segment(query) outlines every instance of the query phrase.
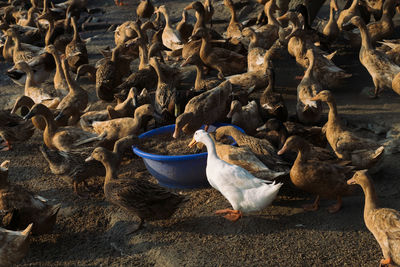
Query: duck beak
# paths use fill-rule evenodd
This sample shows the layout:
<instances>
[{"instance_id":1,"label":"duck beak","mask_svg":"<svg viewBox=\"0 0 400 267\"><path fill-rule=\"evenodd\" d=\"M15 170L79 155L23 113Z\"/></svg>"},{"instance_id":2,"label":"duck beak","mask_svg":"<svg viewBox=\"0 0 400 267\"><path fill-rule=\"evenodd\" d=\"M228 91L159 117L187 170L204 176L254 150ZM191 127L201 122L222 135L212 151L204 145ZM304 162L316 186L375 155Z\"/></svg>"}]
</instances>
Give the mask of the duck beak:
<instances>
[{"instance_id":1,"label":"duck beak","mask_svg":"<svg viewBox=\"0 0 400 267\"><path fill-rule=\"evenodd\" d=\"M309 100L314 101L318 101L319 100L318 95L313 97Z\"/></svg>"},{"instance_id":2,"label":"duck beak","mask_svg":"<svg viewBox=\"0 0 400 267\"><path fill-rule=\"evenodd\" d=\"M188 64L188 60L187 59L179 66L182 67L183 67L187 65Z\"/></svg>"},{"instance_id":3,"label":"duck beak","mask_svg":"<svg viewBox=\"0 0 400 267\"><path fill-rule=\"evenodd\" d=\"M193 4L191 4L187 6L183 9L185 10L189 10L193 9Z\"/></svg>"},{"instance_id":4,"label":"duck beak","mask_svg":"<svg viewBox=\"0 0 400 267\"><path fill-rule=\"evenodd\" d=\"M285 14L277 18L276 19L280 22L285 20L288 19L288 15L286 12Z\"/></svg>"},{"instance_id":5,"label":"duck beak","mask_svg":"<svg viewBox=\"0 0 400 267\"><path fill-rule=\"evenodd\" d=\"M173 138L175 138L175 139L179 137L180 133L177 127L176 126L173 134Z\"/></svg>"},{"instance_id":6,"label":"duck beak","mask_svg":"<svg viewBox=\"0 0 400 267\"><path fill-rule=\"evenodd\" d=\"M191 142L189 143L188 147L192 148L195 144L196 146L197 141L193 138Z\"/></svg>"},{"instance_id":7,"label":"duck beak","mask_svg":"<svg viewBox=\"0 0 400 267\"><path fill-rule=\"evenodd\" d=\"M347 184L349 185L353 185L357 183L356 182L354 178L350 178L352 179L347 180Z\"/></svg>"},{"instance_id":8,"label":"duck beak","mask_svg":"<svg viewBox=\"0 0 400 267\"><path fill-rule=\"evenodd\" d=\"M93 160L95 159L91 156L90 156L84 160L86 161L84 162L88 162Z\"/></svg>"},{"instance_id":9,"label":"duck beak","mask_svg":"<svg viewBox=\"0 0 400 267\"><path fill-rule=\"evenodd\" d=\"M256 131L261 132L259 131L263 131L267 129L266 124L265 124L261 126L256 129Z\"/></svg>"},{"instance_id":10,"label":"duck beak","mask_svg":"<svg viewBox=\"0 0 400 267\"><path fill-rule=\"evenodd\" d=\"M227 118L232 118L233 114L233 110L232 110L227 114Z\"/></svg>"},{"instance_id":11,"label":"duck beak","mask_svg":"<svg viewBox=\"0 0 400 267\"><path fill-rule=\"evenodd\" d=\"M281 155L285 153L287 149L287 146L285 145L276 153L279 155Z\"/></svg>"},{"instance_id":12,"label":"duck beak","mask_svg":"<svg viewBox=\"0 0 400 267\"><path fill-rule=\"evenodd\" d=\"M30 112L25 116L23 118L24 120L28 120L35 116L35 114L31 112Z\"/></svg>"}]
</instances>

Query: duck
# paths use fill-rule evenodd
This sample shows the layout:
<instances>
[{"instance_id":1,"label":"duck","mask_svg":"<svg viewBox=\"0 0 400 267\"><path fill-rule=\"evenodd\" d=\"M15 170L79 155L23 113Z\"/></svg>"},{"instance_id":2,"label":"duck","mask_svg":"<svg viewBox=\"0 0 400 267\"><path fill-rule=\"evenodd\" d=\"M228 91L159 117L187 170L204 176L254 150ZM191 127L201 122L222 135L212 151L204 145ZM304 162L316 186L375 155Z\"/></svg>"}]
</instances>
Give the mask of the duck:
<instances>
[{"instance_id":1,"label":"duck","mask_svg":"<svg viewBox=\"0 0 400 267\"><path fill-rule=\"evenodd\" d=\"M285 142L289 135L287 130L283 122L276 118L271 118L259 127L256 129L257 133L255 137L259 138L266 139L277 149L278 149L282 148Z\"/></svg>"},{"instance_id":2,"label":"duck","mask_svg":"<svg viewBox=\"0 0 400 267\"><path fill-rule=\"evenodd\" d=\"M326 137L331 147L337 156L338 158L351 161L353 166L355 166L360 169L372 168L373 166L378 164L384 158L384 147L372 140L359 137L347 129L343 126L339 117L335 100L330 91L325 90L313 97L314 101L322 101L328 104L329 108L328 121L326 125Z\"/></svg>"},{"instance_id":3,"label":"duck","mask_svg":"<svg viewBox=\"0 0 400 267\"><path fill-rule=\"evenodd\" d=\"M209 134L203 130L197 130L194 134L193 138L189 145L190 147L194 146L197 142L203 143L207 148L207 160L206 173L207 179L211 186L220 192L229 202L233 209L216 210L216 214L225 214L225 218L231 221L235 222L241 218L243 214L262 210L269 206L276 197L282 184L259 179L246 170L236 165L230 164L220 159L217 155L215 145Z\"/></svg>"},{"instance_id":4,"label":"duck","mask_svg":"<svg viewBox=\"0 0 400 267\"><path fill-rule=\"evenodd\" d=\"M390 0L384 2L382 9L382 15L380 19L376 21L367 24L366 27L369 34L369 37L372 44L375 45L377 41L379 41L385 38L389 38L393 35L395 27L393 20L394 15L396 13L394 9L395 5L395 0ZM351 44L356 47L360 47L361 44L360 31L356 29L350 32L346 32L344 36L345 38L350 40Z\"/></svg>"},{"instance_id":5,"label":"duck","mask_svg":"<svg viewBox=\"0 0 400 267\"><path fill-rule=\"evenodd\" d=\"M297 152L297 157L290 171L290 178L293 184L298 188L307 192L318 195L317 196L313 204L308 204L303 206L305 211L318 211L320 198L336 199L337 203L328 208L329 213L336 213L341 209L342 203L342 197L354 194L355 186L351 186L346 183L347 179L351 176L354 169L354 166L346 166L310 159L309 155L311 150L310 146L305 140L298 136L291 136L286 141L283 147L278 151L278 155L282 155L288 151L293 151Z\"/></svg>"},{"instance_id":6,"label":"duck","mask_svg":"<svg viewBox=\"0 0 400 267\"><path fill-rule=\"evenodd\" d=\"M231 119L231 123L238 126L244 130L248 134L252 135L256 133L256 128L261 125L262 121L259 113L258 106L255 100L249 102L246 106L242 106L239 100L232 100L230 110L226 117Z\"/></svg>"},{"instance_id":7,"label":"duck","mask_svg":"<svg viewBox=\"0 0 400 267\"><path fill-rule=\"evenodd\" d=\"M243 73L246 69L247 63L246 57L242 55L232 51L222 48L216 47L212 47L210 41L210 37L207 31L203 28L199 28L196 33L192 35L202 38L202 41L200 51L200 57L204 64L207 66L217 70L218 72L218 78L224 79L224 75L230 75L239 73Z\"/></svg>"},{"instance_id":8,"label":"duck","mask_svg":"<svg viewBox=\"0 0 400 267\"><path fill-rule=\"evenodd\" d=\"M68 93L68 86L64 73L61 62L60 52L56 49L54 45L51 44L45 47L46 52L52 55L54 59L56 70L53 79L54 89L58 91L63 95L66 96Z\"/></svg>"},{"instance_id":9,"label":"duck","mask_svg":"<svg viewBox=\"0 0 400 267\"><path fill-rule=\"evenodd\" d=\"M98 121L92 123L92 132L97 133L99 136L106 135L105 139L101 143L102 146L107 147L112 147L117 140L126 136L131 135L137 135L140 131L154 115L154 109L151 104L146 104L136 108L134 114L134 118L128 117L112 119L107 121Z\"/></svg>"},{"instance_id":10,"label":"duck","mask_svg":"<svg viewBox=\"0 0 400 267\"><path fill-rule=\"evenodd\" d=\"M380 266L396 266L400 265L400 238L398 234L400 231L400 212L396 210L388 208L380 208L378 204L375 189L367 170L360 170L354 173L354 176L346 182L350 185L360 185L365 195L364 215L364 221L367 228L373 235L381 248L384 258L380 262Z\"/></svg>"},{"instance_id":11,"label":"duck","mask_svg":"<svg viewBox=\"0 0 400 267\"><path fill-rule=\"evenodd\" d=\"M227 39L236 39L237 41L242 38L242 34L241 32L243 28L243 26L239 21L238 23L238 19L236 15L236 11L233 3L232 0L224 0L224 5L229 9L231 14L231 18L225 33L224 36Z\"/></svg>"},{"instance_id":12,"label":"duck","mask_svg":"<svg viewBox=\"0 0 400 267\"><path fill-rule=\"evenodd\" d=\"M192 35L200 28L208 29L211 36L212 40L222 39L222 36L217 32L215 30L209 29L206 27L206 23L210 23L212 22L211 17L212 19L212 15L209 17L212 12L213 15L213 11L209 13L208 9L213 10L213 8L211 4L211 0L206 0L205 1L205 5L198 1L195 1L185 7L184 10L190 10L194 9L196 12L195 14L196 18L196 22L193 28ZM208 1L210 1L210 6L204 6L206 5Z\"/></svg>"},{"instance_id":13,"label":"duck","mask_svg":"<svg viewBox=\"0 0 400 267\"><path fill-rule=\"evenodd\" d=\"M69 69L68 58L63 57L61 61L62 66L64 74L68 87L69 91L67 95L63 98L57 107L60 111L58 115L55 119L57 121L63 117L67 120L69 125L75 125L79 121L81 113L84 111L88 103L88 93L83 89L79 85L79 84L74 81L70 75Z\"/></svg>"},{"instance_id":14,"label":"duck","mask_svg":"<svg viewBox=\"0 0 400 267\"><path fill-rule=\"evenodd\" d=\"M93 150L93 147L90 147L82 149L78 149L67 152L63 151L51 150L44 145L40 146L40 151L47 162L52 173L60 176L72 184L73 186L74 193L78 196L83 198L88 196L80 191L79 185L82 184L88 189L87 180L91 177L100 176L104 176L105 171L102 165L95 161L85 162L85 160L90 154Z\"/></svg>"},{"instance_id":15,"label":"duck","mask_svg":"<svg viewBox=\"0 0 400 267\"><path fill-rule=\"evenodd\" d=\"M381 42L377 42L382 44L382 46L376 48L376 50L386 54L385 55L389 58L389 59L395 63L395 64L400 65L400 43L398 43L398 40L384 40Z\"/></svg>"},{"instance_id":16,"label":"duck","mask_svg":"<svg viewBox=\"0 0 400 267\"><path fill-rule=\"evenodd\" d=\"M50 75L53 71L56 66L52 55L46 52L34 57L27 62L33 72L33 79L37 84L41 84L48 79ZM27 75L26 73L22 71L17 69L13 66L12 68L8 69L6 73L9 78L15 83L20 86L25 86Z\"/></svg>"},{"instance_id":17,"label":"duck","mask_svg":"<svg viewBox=\"0 0 400 267\"><path fill-rule=\"evenodd\" d=\"M39 87L33 78L33 71L27 62L22 61L18 61L14 66L15 69L25 72L27 75L25 85L24 94L32 99L35 103L39 103L46 100L52 100L53 104L49 107L56 107L58 104L62 95L57 91L51 88L47 87Z\"/></svg>"},{"instance_id":18,"label":"duck","mask_svg":"<svg viewBox=\"0 0 400 267\"><path fill-rule=\"evenodd\" d=\"M335 19L335 10L337 13L338 9L336 1L337 0L331 0L330 3L330 12L329 19L327 23L324 28L323 27L322 33L329 41L333 41L337 39L339 35L340 31L336 20Z\"/></svg>"},{"instance_id":19,"label":"duck","mask_svg":"<svg viewBox=\"0 0 400 267\"><path fill-rule=\"evenodd\" d=\"M224 81L218 86L190 99L186 105L183 113L178 116L175 121L175 127L173 135L173 138L178 138L182 131L187 134L192 134L204 124L208 125L225 118L229 111L230 96L232 93L232 84L228 81Z\"/></svg>"},{"instance_id":20,"label":"duck","mask_svg":"<svg viewBox=\"0 0 400 267\"><path fill-rule=\"evenodd\" d=\"M244 72L244 73L232 75L225 78L228 80L235 86L239 86L241 89L248 90L253 89L257 90L258 89L267 87L268 83L268 75L267 70L273 67L272 64L271 58L276 52L276 47L273 47L265 53L263 57L263 63L261 68L257 68L257 70Z\"/></svg>"},{"instance_id":21,"label":"duck","mask_svg":"<svg viewBox=\"0 0 400 267\"><path fill-rule=\"evenodd\" d=\"M158 79L157 88L155 94L155 108L156 112L160 115L166 120L174 115L174 111L176 98L176 88L174 84L169 77L164 74L156 57L151 57L149 61L150 66L154 68L157 73Z\"/></svg>"},{"instance_id":22,"label":"duck","mask_svg":"<svg viewBox=\"0 0 400 267\"><path fill-rule=\"evenodd\" d=\"M104 139L105 135L98 136L94 134L75 127L58 127L54 119L53 114L45 105L41 104L35 104L24 118L26 120L31 118L35 116L42 116L46 122L46 126L43 133L43 140L45 144L49 149L63 151L69 151L83 144L84 144L96 141L100 141Z\"/></svg>"},{"instance_id":23,"label":"duck","mask_svg":"<svg viewBox=\"0 0 400 267\"><path fill-rule=\"evenodd\" d=\"M380 52L375 50L371 42L370 37L365 24L360 17L356 16L349 21L354 25L358 27L360 31L362 40L362 45L360 50L359 57L360 61L370 74L373 80L375 88L373 98L377 98L382 91L387 88L392 89L398 89L392 87L392 81L395 76L400 72L400 67L393 62L383 54ZM398 94L400 94L399 90L394 91Z\"/></svg>"},{"instance_id":24,"label":"duck","mask_svg":"<svg viewBox=\"0 0 400 267\"><path fill-rule=\"evenodd\" d=\"M247 61L248 65L247 66L247 71L249 72L263 69L264 58L266 51L268 50L263 48L263 44L265 44L265 42L261 41L258 34L251 28L249 27L245 27L242 31L242 35L250 40L248 48Z\"/></svg>"},{"instance_id":25,"label":"duck","mask_svg":"<svg viewBox=\"0 0 400 267\"><path fill-rule=\"evenodd\" d=\"M11 183L8 178L8 172L10 161L7 160L1 164L0 173L1 180L0 183L0 210L12 211L12 218L10 224L6 227L12 230L24 229L29 225L33 223L32 230L32 234L43 234L51 232L56 222L56 218L61 206L61 204L52 205L48 204L46 199L29 191L20 185Z\"/></svg>"},{"instance_id":26,"label":"duck","mask_svg":"<svg viewBox=\"0 0 400 267\"><path fill-rule=\"evenodd\" d=\"M308 49L313 49L314 51L315 62L314 77L327 89L340 87L345 79L352 77L352 73L347 73L342 69L335 65L332 60L336 53L336 51L330 54L325 52L313 44L311 37L307 35L307 31L303 30L304 23L300 23L296 12L289 11L284 15L276 19L282 21L289 20L294 25L291 33L289 33L284 39L289 42L287 46L289 54L295 57L297 63L307 70L308 66L308 60L306 53Z\"/></svg>"},{"instance_id":27,"label":"duck","mask_svg":"<svg viewBox=\"0 0 400 267\"><path fill-rule=\"evenodd\" d=\"M0 110L0 136L5 146L1 146L1 150L6 151L10 150L12 142L23 141L28 140L33 134L35 129L31 123L33 122L25 121L20 117L9 112L9 110Z\"/></svg>"},{"instance_id":28,"label":"duck","mask_svg":"<svg viewBox=\"0 0 400 267\"><path fill-rule=\"evenodd\" d=\"M136 10L137 17L141 19L150 19L154 12L154 7L150 0L141 0Z\"/></svg>"},{"instance_id":29,"label":"duck","mask_svg":"<svg viewBox=\"0 0 400 267\"><path fill-rule=\"evenodd\" d=\"M276 4L276 0L270 0L265 3L264 8L264 12L268 20L268 23L257 28L255 30L256 35L258 35L263 49L269 49L275 42L278 39L279 35L279 30L281 26L281 24L277 20L274 15L274 14L279 8Z\"/></svg>"},{"instance_id":30,"label":"duck","mask_svg":"<svg viewBox=\"0 0 400 267\"><path fill-rule=\"evenodd\" d=\"M183 10L182 14L182 18L181 21L177 24L176 29L179 32L183 42L186 43L187 43L189 38L192 34L193 30L193 25L189 24L187 20L187 17L188 15L186 10Z\"/></svg>"},{"instance_id":31,"label":"duck","mask_svg":"<svg viewBox=\"0 0 400 267\"><path fill-rule=\"evenodd\" d=\"M176 50L182 49L183 45L183 41L179 31L175 30L177 29L172 28L172 24L166 7L165 5L162 5L157 8L155 12L158 13L162 13L164 16L166 23L162 35L162 41L165 46L173 51Z\"/></svg>"},{"instance_id":32,"label":"duck","mask_svg":"<svg viewBox=\"0 0 400 267\"><path fill-rule=\"evenodd\" d=\"M346 29L347 28L348 30L348 25L346 25L353 17L361 15L359 10L358 7L360 1L358 0L353 0L351 5L350 7L346 9L341 11L337 20L337 24L339 28L341 31Z\"/></svg>"},{"instance_id":33,"label":"duck","mask_svg":"<svg viewBox=\"0 0 400 267\"><path fill-rule=\"evenodd\" d=\"M53 44L60 53L65 53L65 48L71 41L73 37L70 31L70 22L72 15L67 10L65 19L56 24L56 21L53 12L46 12L37 18L39 20L44 20L48 22L48 28L45 37L45 45L47 46Z\"/></svg>"},{"instance_id":34,"label":"duck","mask_svg":"<svg viewBox=\"0 0 400 267\"><path fill-rule=\"evenodd\" d=\"M111 59L106 59L103 63L99 65L96 71L96 93L99 99L109 102L113 100L116 87L121 84L122 80L122 73L118 69L122 67L119 61L119 55L123 47L124 46L120 45L113 49Z\"/></svg>"},{"instance_id":35,"label":"duck","mask_svg":"<svg viewBox=\"0 0 400 267\"><path fill-rule=\"evenodd\" d=\"M297 88L297 99L296 110L297 116L301 123L306 123L311 124L319 121L321 117L322 111L322 106L320 101L310 100L321 91L322 87L318 80L314 76L313 71L315 59L314 58L314 53L312 49L308 49L306 55L309 60L309 65L305 73L303 78Z\"/></svg>"},{"instance_id":36,"label":"duck","mask_svg":"<svg viewBox=\"0 0 400 267\"><path fill-rule=\"evenodd\" d=\"M87 74L87 78L90 79L88 80L95 83L96 81L96 74L97 68L90 64L83 64L78 67L76 72L75 81L79 81L79 78Z\"/></svg>"},{"instance_id":37,"label":"duck","mask_svg":"<svg viewBox=\"0 0 400 267\"><path fill-rule=\"evenodd\" d=\"M275 82L275 73L273 68L266 68L266 75L268 79L268 86L264 90L261 95L259 99L260 107L260 112L263 119L276 118L282 121L286 121L288 116L288 111L284 101L282 95L274 92Z\"/></svg>"},{"instance_id":38,"label":"duck","mask_svg":"<svg viewBox=\"0 0 400 267\"><path fill-rule=\"evenodd\" d=\"M162 220L170 218L186 200L184 196L173 193L158 185L143 179L130 178L132 179L118 177L118 169L122 156L118 153L109 151L102 147L98 147L93 151L91 155L87 160L96 160L101 162L104 166L106 170L104 185L104 192L106 200L114 205L121 208L125 211L135 215L140 219L139 223L136 228L129 233L130 234L139 230L143 227L145 221Z\"/></svg>"},{"instance_id":39,"label":"duck","mask_svg":"<svg viewBox=\"0 0 400 267\"><path fill-rule=\"evenodd\" d=\"M277 151L273 145L269 141L265 139L261 139L247 135L236 128L232 126L223 126L216 129L215 137L217 141L221 140L224 136L231 136L235 141L239 147L246 147L250 148L252 152L256 155L258 159L262 162L269 168L276 171L287 171L288 164L281 159L276 155Z\"/></svg>"},{"instance_id":40,"label":"duck","mask_svg":"<svg viewBox=\"0 0 400 267\"><path fill-rule=\"evenodd\" d=\"M11 266L18 263L28 252L30 240L31 230L32 232L33 223L31 223L22 231L16 231L8 230L4 228L0 228L0 240L3 240L0 244L0 266Z\"/></svg>"},{"instance_id":41,"label":"duck","mask_svg":"<svg viewBox=\"0 0 400 267\"><path fill-rule=\"evenodd\" d=\"M27 15L25 19L22 19L18 20L17 24L21 26L25 26L36 27L36 26L34 18L35 13L39 12L36 6L33 6L28 10Z\"/></svg>"},{"instance_id":42,"label":"duck","mask_svg":"<svg viewBox=\"0 0 400 267\"><path fill-rule=\"evenodd\" d=\"M181 68L189 64L191 65L195 65L196 69L196 77L194 85L194 90L199 92L203 90L209 90L216 87L217 85L221 83L221 80L217 78L211 78L205 79L205 74L203 69L205 65L204 64L201 60L199 54L194 54L190 56L181 64Z\"/></svg>"},{"instance_id":43,"label":"duck","mask_svg":"<svg viewBox=\"0 0 400 267\"><path fill-rule=\"evenodd\" d=\"M77 27L75 17L71 17L71 23L74 31L73 38L70 43L66 46L65 50L65 54L68 59L68 63L72 72L76 73L77 69L80 65L87 64L89 63L88 58L88 53L87 51L85 42L81 40Z\"/></svg>"},{"instance_id":44,"label":"duck","mask_svg":"<svg viewBox=\"0 0 400 267\"><path fill-rule=\"evenodd\" d=\"M28 61L43 52L43 49L35 46L30 45L26 45L22 46L20 38L17 32L17 31L12 28L10 28L6 31L6 35L12 39L14 43L12 54L12 57L14 64L22 60L23 61Z\"/></svg>"},{"instance_id":45,"label":"duck","mask_svg":"<svg viewBox=\"0 0 400 267\"><path fill-rule=\"evenodd\" d=\"M219 158L224 161L230 164L239 166L245 169L258 178L271 181L288 174L288 172L276 172L270 169L260 161L248 147L239 147L228 144L226 144L216 141L213 133L210 133L210 137L211 137L215 145L216 152ZM202 149L205 144L197 143L197 148Z\"/></svg>"},{"instance_id":46,"label":"duck","mask_svg":"<svg viewBox=\"0 0 400 267\"><path fill-rule=\"evenodd\" d=\"M114 33L114 41L116 46L118 46L122 45L127 41L130 39L137 37L137 33L136 32L133 28L134 21L129 21L126 21L117 27Z\"/></svg>"},{"instance_id":47,"label":"duck","mask_svg":"<svg viewBox=\"0 0 400 267\"><path fill-rule=\"evenodd\" d=\"M143 89L139 96L136 88L131 88L125 100L120 102L114 107L110 105L107 106L107 111L108 117L109 119L113 119L132 116L132 115L136 109L138 107L145 104L150 104L151 100L145 100L145 98L149 97L148 94L147 89ZM118 99L117 96L116 99Z\"/></svg>"}]
</instances>

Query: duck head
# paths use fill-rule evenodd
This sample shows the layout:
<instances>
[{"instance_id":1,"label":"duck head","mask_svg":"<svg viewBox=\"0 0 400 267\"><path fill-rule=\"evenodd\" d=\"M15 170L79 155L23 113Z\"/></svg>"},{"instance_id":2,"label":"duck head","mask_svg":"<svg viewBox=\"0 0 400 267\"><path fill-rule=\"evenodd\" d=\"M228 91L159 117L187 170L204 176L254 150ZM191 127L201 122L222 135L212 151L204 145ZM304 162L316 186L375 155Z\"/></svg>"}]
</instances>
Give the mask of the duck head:
<instances>
[{"instance_id":1,"label":"duck head","mask_svg":"<svg viewBox=\"0 0 400 267\"><path fill-rule=\"evenodd\" d=\"M345 27L351 24L352 24L357 27L359 27L363 25L365 26L365 22L363 21L361 17L357 16L355 16L351 18L348 22L343 24L342 27Z\"/></svg>"},{"instance_id":2,"label":"duck head","mask_svg":"<svg viewBox=\"0 0 400 267\"><path fill-rule=\"evenodd\" d=\"M351 179L347 180L347 184L352 185L357 184L362 186L368 184L369 182L368 170L366 169L362 170L360 170L354 173L353 177Z\"/></svg>"},{"instance_id":3,"label":"duck head","mask_svg":"<svg viewBox=\"0 0 400 267\"><path fill-rule=\"evenodd\" d=\"M192 112L188 112L190 113L183 113L179 115L176 119L175 124L175 129L173 134L173 138L178 138L183 127L184 127L193 119L194 115Z\"/></svg>"},{"instance_id":4,"label":"duck head","mask_svg":"<svg viewBox=\"0 0 400 267\"><path fill-rule=\"evenodd\" d=\"M294 135L288 138L283 146L277 153L278 155L282 155L288 151L297 151L305 149L309 149L309 145L303 138Z\"/></svg>"},{"instance_id":5,"label":"duck head","mask_svg":"<svg viewBox=\"0 0 400 267\"><path fill-rule=\"evenodd\" d=\"M47 115L52 116L52 114L50 110L45 106L42 104L35 104L31 109L29 112L24 118L26 120L30 119L35 116L42 115Z\"/></svg>"},{"instance_id":6,"label":"duck head","mask_svg":"<svg viewBox=\"0 0 400 267\"><path fill-rule=\"evenodd\" d=\"M189 10L193 9L197 11L198 12L203 12L204 14L204 7L202 3L198 1L194 1L196 2L193 2L185 7L184 10Z\"/></svg>"},{"instance_id":7,"label":"duck head","mask_svg":"<svg viewBox=\"0 0 400 267\"><path fill-rule=\"evenodd\" d=\"M328 90L324 90L320 92L317 95L312 98L311 97L311 101L317 101L319 100L325 102L330 102L334 100L333 97L332 93Z\"/></svg>"},{"instance_id":8,"label":"duck head","mask_svg":"<svg viewBox=\"0 0 400 267\"><path fill-rule=\"evenodd\" d=\"M48 45L45 47L45 51L50 54L55 55L53 54L58 54L58 52L55 47L54 45L50 44L51 45Z\"/></svg>"},{"instance_id":9,"label":"duck head","mask_svg":"<svg viewBox=\"0 0 400 267\"><path fill-rule=\"evenodd\" d=\"M102 147L99 147L95 148L89 157L85 159L85 162L90 162L88 161L96 160L102 162L106 161L107 159L107 155L109 151L107 151L107 149Z\"/></svg>"},{"instance_id":10,"label":"duck head","mask_svg":"<svg viewBox=\"0 0 400 267\"><path fill-rule=\"evenodd\" d=\"M4 160L0 165L0 184L4 184L8 183L8 173L10 162L10 160Z\"/></svg>"},{"instance_id":11,"label":"duck head","mask_svg":"<svg viewBox=\"0 0 400 267\"><path fill-rule=\"evenodd\" d=\"M236 112L240 112L242 108L242 107L241 103L237 100L233 100L231 103L231 105L229 113L227 114L227 118L232 118L232 117Z\"/></svg>"},{"instance_id":12,"label":"duck head","mask_svg":"<svg viewBox=\"0 0 400 267\"><path fill-rule=\"evenodd\" d=\"M208 138L210 138L208 133L204 130L198 130L194 133L192 141L190 142L188 146L191 148L198 143L204 143L204 139L205 140Z\"/></svg>"}]
</instances>

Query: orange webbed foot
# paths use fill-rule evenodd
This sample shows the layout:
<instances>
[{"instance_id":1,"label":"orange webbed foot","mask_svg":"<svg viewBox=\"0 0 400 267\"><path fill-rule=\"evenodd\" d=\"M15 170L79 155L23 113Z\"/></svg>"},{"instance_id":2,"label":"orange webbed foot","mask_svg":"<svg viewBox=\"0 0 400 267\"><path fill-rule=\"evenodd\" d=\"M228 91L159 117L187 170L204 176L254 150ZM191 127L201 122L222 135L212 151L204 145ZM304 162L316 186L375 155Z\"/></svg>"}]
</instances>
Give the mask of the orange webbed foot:
<instances>
[{"instance_id":1,"label":"orange webbed foot","mask_svg":"<svg viewBox=\"0 0 400 267\"><path fill-rule=\"evenodd\" d=\"M218 210L214 213L219 214L227 214L223 217L233 222L235 222L241 218L242 216L242 212L238 210L226 209L222 209L224 210Z\"/></svg>"},{"instance_id":2,"label":"orange webbed foot","mask_svg":"<svg viewBox=\"0 0 400 267\"><path fill-rule=\"evenodd\" d=\"M386 258L388 259L382 259L380 262L380 266L392 266L393 262L391 258Z\"/></svg>"},{"instance_id":3,"label":"orange webbed foot","mask_svg":"<svg viewBox=\"0 0 400 267\"><path fill-rule=\"evenodd\" d=\"M0 150L3 151L7 151L11 150L11 144L7 141L5 141L1 144L4 144L3 148L2 146Z\"/></svg>"}]
</instances>

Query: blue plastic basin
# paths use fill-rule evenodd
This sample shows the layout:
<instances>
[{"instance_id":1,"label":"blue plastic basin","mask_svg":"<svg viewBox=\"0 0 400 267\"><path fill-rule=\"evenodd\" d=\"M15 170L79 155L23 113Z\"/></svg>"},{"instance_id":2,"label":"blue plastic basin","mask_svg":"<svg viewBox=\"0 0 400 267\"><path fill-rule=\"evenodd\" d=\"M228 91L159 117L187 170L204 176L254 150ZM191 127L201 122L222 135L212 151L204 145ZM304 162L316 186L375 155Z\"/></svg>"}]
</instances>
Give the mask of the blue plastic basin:
<instances>
[{"instance_id":1,"label":"blue plastic basin","mask_svg":"<svg viewBox=\"0 0 400 267\"><path fill-rule=\"evenodd\" d=\"M160 185L172 188L184 188L188 189L193 188L199 188L210 187L206 177L207 152L188 155L161 155L149 153L142 151L137 147L133 147L133 152L137 155L142 158L147 169L158 181ZM175 129L175 125L170 125L158 128L139 135L139 139L167 133L173 133ZM212 125L218 128L218 127L231 125L243 132L244 130L234 125L222 123L216 123Z\"/></svg>"}]
</instances>

